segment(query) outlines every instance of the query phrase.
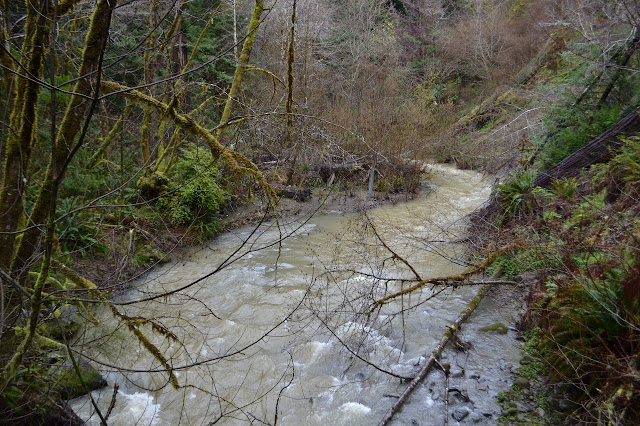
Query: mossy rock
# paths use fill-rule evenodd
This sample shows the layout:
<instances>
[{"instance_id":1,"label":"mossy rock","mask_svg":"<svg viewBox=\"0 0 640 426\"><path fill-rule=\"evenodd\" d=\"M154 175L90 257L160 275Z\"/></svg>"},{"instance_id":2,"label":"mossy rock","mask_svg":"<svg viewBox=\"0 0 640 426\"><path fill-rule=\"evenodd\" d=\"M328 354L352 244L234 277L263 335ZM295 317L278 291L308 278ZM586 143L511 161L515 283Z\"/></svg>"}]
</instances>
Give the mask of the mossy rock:
<instances>
[{"instance_id":1,"label":"mossy rock","mask_svg":"<svg viewBox=\"0 0 640 426\"><path fill-rule=\"evenodd\" d=\"M519 389L528 389L532 386L531 385L530 381L526 378L522 377L520 377L514 381L513 386L518 388Z\"/></svg>"},{"instance_id":2,"label":"mossy rock","mask_svg":"<svg viewBox=\"0 0 640 426\"><path fill-rule=\"evenodd\" d=\"M147 244L139 247L136 251L136 255L131 261L132 264L136 266L145 266L150 265L156 263L167 263L171 261L171 257L164 255L161 251L154 247Z\"/></svg>"},{"instance_id":3,"label":"mossy rock","mask_svg":"<svg viewBox=\"0 0 640 426\"><path fill-rule=\"evenodd\" d=\"M76 306L68 305L64 305L54 311L53 317L46 320L38 326L38 332L43 336L61 341L67 339L69 339L76 334L83 322L83 318L80 314L79 310Z\"/></svg>"},{"instance_id":4,"label":"mossy rock","mask_svg":"<svg viewBox=\"0 0 640 426\"><path fill-rule=\"evenodd\" d=\"M143 176L137 181L136 186L140 189L140 193L143 198L148 199L152 199L157 197L169 191L169 179L165 175L160 172L155 172L150 176Z\"/></svg>"},{"instance_id":5,"label":"mossy rock","mask_svg":"<svg viewBox=\"0 0 640 426\"><path fill-rule=\"evenodd\" d=\"M504 324L500 323L495 323L495 324L481 328L480 329L481 332L493 332L499 334L506 334L508 331L508 329Z\"/></svg>"},{"instance_id":6,"label":"mossy rock","mask_svg":"<svg viewBox=\"0 0 640 426\"><path fill-rule=\"evenodd\" d=\"M71 359L68 358L51 367L48 373L52 383L52 389L63 399L72 399L86 394L94 390L99 389L107 385L107 383L101 375L84 359L77 359L78 371L82 379L81 381L72 363Z\"/></svg>"}]
</instances>

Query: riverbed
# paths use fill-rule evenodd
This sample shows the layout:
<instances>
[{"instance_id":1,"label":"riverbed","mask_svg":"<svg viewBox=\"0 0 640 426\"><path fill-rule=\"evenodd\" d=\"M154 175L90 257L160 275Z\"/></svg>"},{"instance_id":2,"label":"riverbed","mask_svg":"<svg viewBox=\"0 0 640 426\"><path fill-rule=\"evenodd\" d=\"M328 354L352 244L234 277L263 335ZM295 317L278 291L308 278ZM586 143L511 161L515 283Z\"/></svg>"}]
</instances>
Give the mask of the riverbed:
<instances>
[{"instance_id":1,"label":"riverbed","mask_svg":"<svg viewBox=\"0 0 640 426\"><path fill-rule=\"evenodd\" d=\"M142 425L279 423L285 425L376 424L406 386L406 380L419 370L446 329L477 291L475 286L423 288L375 309L374 301L410 286L418 279L459 273L468 266L469 252L463 241L467 231L465 217L489 198L491 188L481 174L444 165L430 165L422 193L414 201L367 210L366 215L336 211L235 230L190 253L185 259L167 264L147 275L130 291L114 300L114 305L163 355L154 357L125 324L105 308L95 313L100 325L91 325L77 338L76 347L83 350L106 379L110 386L91 394L105 416L112 401L114 383L119 386L108 425ZM517 319L517 307L506 298L487 297L462 329L459 341L466 349L447 348L440 362L451 366L450 392L445 392L444 373L435 369L415 391L403 409L394 418L394 424L443 425L447 398L449 422L496 424L499 411L495 396L509 387L513 370L520 360L520 345L512 328L503 334L478 330L499 322L511 328ZM72 408L90 424L101 424L87 396L72 401ZM173 388L167 366L171 367L179 388Z\"/></svg>"}]
</instances>

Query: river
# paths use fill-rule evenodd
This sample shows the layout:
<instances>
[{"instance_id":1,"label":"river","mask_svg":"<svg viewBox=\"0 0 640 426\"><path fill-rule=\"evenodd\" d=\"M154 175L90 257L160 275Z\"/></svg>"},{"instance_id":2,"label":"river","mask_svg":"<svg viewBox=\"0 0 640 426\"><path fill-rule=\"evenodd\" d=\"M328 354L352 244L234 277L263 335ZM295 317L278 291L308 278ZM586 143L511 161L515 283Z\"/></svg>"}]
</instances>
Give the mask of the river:
<instances>
[{"instance_id":1,"label":"river","mask_svg":"<svg viewBox=\"0 0 640 426\"><path fill-rule=\"evenodd\" d=\"M119 385L115 406L107 421L109 425L245 424L320 425L375 425L407 385L399 376L411 376L418 371L446 329L478 290L473 285L454 289L425 288L370 312L374 300L409 286L416 273L423 278L461 273L467 262L467 248L461 243L445 243L460 238L466 231L465 216L487 200L491 189L480 174L442 165L429 165L427 183L418 200L369 210L366 216L331 212L303 220L265 224L256 230L248 228L222 235L182 260L159 267L137 283L132 290L113 300L121 314L152 319L158 327L138 319L137 326L166 357L165 363L173 367L180 389L173 389L163 363L149 354L132 332L105 307L95 313L100 325L90 325L74 344L91 358L111 386L91 394L105 415L113 396L113 384ZM488 296L461 330L460 339L472 345L466 352L447 348L441 362L451 364L449 422L496 424L499 413L495 395L509 387L511 369L519 363L520 353L515 330L504 334L479 332L480 328L499 322L512 326L516 318L514 307ZM444 373L437 370L430 373L392 423L398 424L432 425L444 423L445 397ZM90 424L101 424L87 396L72 401L72 408ZM415 273L400 260L408 261Z\"/></svg>"}]
</instances>

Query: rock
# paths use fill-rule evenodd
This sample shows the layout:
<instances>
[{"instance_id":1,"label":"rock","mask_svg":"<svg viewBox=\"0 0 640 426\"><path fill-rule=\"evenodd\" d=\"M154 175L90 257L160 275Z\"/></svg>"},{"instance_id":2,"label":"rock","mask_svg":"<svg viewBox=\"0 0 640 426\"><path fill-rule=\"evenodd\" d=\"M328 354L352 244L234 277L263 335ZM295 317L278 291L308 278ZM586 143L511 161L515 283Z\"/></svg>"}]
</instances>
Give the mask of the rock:
<instances>
[{"instance_id":1,"label":"rock","mask_svg":"<svg viewBox=\"0 0 640 426\"><path fill-rule=\"evenodd\" d=\"M448 392L453 393L453 396L456 400L451 402L455 404L455 401L466 403L471 402L471 401L468 395L468 392L464 389L461 390L456 388L450 388Z\"/></svg>"},{"instance_id":2,"label":"rock","mask_svg":"<svg viewBox=\"0 0 640 426\"><path fill-rule=\"evenodd\" d=\"M516 407L518 411L518 412L525 413L530 412L531 410L531 408L519 402L516 402Z\"/></svg>"},{"instance_id":3,"label":"rock","mask_svg":"<svg viewBox=\"0 0 640 426\"><path fill-rule=\"evenodd\" d=\"M515 407L509 407L504 410L503 411L503 416L507 417L512 416L518 414L518 409Z\"/></svg>"},{"instance_id":4,"label":"rock","mask_svg":"<svg viewBox=\"0 0 640 426\"><path fill-rule=\"evenodd\" d=\"M276 192L280 197L288 198L293 199L297 201L305 202L309 200L311 196L311 189L307 188L298 188L294 186L273 185Z\"/></svg>"},{"instance_id":5,"label":"rock","mask_svg":"<svg viewBox=\"0 0 640 426\"><path fill-rule=\"evenodd\" d=\"M77 307L72 305L64 305L54 311L53 315L42 323L39 327L39 333L45 337L49 337L55 340L61 340L70 339L79 329L83 321L83 319Z\"/></svg>"},{"instance_id":6,"label":"rock","mask_svg":"<svg viewBox=\"0 0 640 426\"><path fill-rule=\"evenodd\" d=\"M495 323L495 324L481 328L480 329L479 331L484 332L493 332L497 334L506 334L508 331L508 329L504 324L500 323Z\"/></svg>"},{"instance_id":7,"label":"rock","mask_svg":"<svg viewBox=\"0 0 640 426\"><path fill-rule=\"evenodd\" d=\"M576 405L574 402L567 399L559 399L557 403L558 410L562 412L566 412L572 410Z\"/></svg>"},{"instance_id":8,"label":"rock","mask_svg":"<svg viewBox=\"0 0 640 426\"><path fill-rule=\"evenodd\" d=\"M84 359L77 359L78 369L83 382L81 382L73 366L72 360L68 358L51 367L48 374L52 382L52 388L64 399L72 399L97 389L104 387L108 384L101 375Z\"/></svg>"},{"instance_id":9,"label":"rock","mask_svg":"<svg viewBox=\"0 0 640 426\"><path fill-rule=\"evenodd\" d=\"M77 426L83 426L87 424L84 420L77 416L70 407L59 404L52 404L51 406L46 408L46 410L43 414L43 418L37 421L41 420L43 425L54 425Z\"/></svg>"},{"instance_id":10,"label":"rock","mask_svg":"<svg viewBox=\"0 0 640 426\"><path fill-rule=\"evenodd\" d=\"M516 386L521 389L528 389L530 388L530 384L529 380L523 377L519 377L513 384L515 386Z\"/></svg>"},{"instance_id":11,"label":"rock","mask_svg":"<svg viewBox=\"0 0 640 426\"><path fill-rule=\"evenodd\" d=\"M473 372L469 374L469 378L473 379L478 380L480 379L480 375L476 372Z\"/></svg>"},{"instance_id":12,"label":"rock","mask_svg":"<svg viewBox=\"0 0 640 426\"><path fill-rule=\"evenodd\" d=\"M460 378L464 377L464 370L462 369L454 369L451 373L451 377L454 378Z\"/></svg>"},{"instance_id":13,"label":"rock","mask_svg":"<svg viewBox=\"0 0 640 426\"><path fill-rule=\"evenodd\" d=\"M470 414L470 411L465 407L461 407L463 408L457 408L453 410L452 414L452 418L459 422L463 420L465 418Z\"/></svg>"},{"instance_id":14,"label":"rock","mask_svg":"<svg viewBox=\"0 0 640 426\"><path fill-rule=\"evenodd\" d=\"M546 413L544 409L540 408L539 407L536 411L539 417L544 419L546 415Z\"/></svg>"},{"instance_id":15,"label":"rock","mask_svg":"<svg viewBox=\"0 0 640 426\"><path fill-rule=\"evenodd\" d=\"M482 414L484 417L489 418L493 417L494 413L489 411L483 411Z\"/></svg>"}]
</instances>

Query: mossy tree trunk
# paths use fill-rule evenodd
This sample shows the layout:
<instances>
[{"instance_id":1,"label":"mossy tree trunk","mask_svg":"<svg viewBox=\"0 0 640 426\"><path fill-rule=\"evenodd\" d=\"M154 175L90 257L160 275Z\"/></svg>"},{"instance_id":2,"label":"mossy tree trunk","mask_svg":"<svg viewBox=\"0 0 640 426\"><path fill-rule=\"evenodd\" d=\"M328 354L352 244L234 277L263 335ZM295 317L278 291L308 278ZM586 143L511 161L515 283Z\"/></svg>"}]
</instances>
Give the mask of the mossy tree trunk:
<instances>
[{"instance_id":1,"label":"mossy tree trunk","mask_svg":"<svg viewBox=\"0 0 640 426\"><path fill-rule=\"evenodd\" d=\"M39 225L45 223L50 203L57 192L56 188L62 180L69 163L79 147L77 138L92 101L93 91L96 86L95 82L98 77L103 51L108 35L112 12L116 5L116 0L100 0L95 6L85 41L81 67L78 73L79 78L73 90L74 94L68 104L57 132L54 149L42 183L27 225ZM36 250L41 234L40 228L36 226L28 226L22 237L11 265L12 275L20 277L19 282L27 275L28 262Z\"/></svg>"},{"instance_id":2,"label":"mossy tree trunk","mask_svg":"<svg viewBox=\"0 0 640 426\"><path fill-rule=\"evenodd\" d=\"M0 64L2 67L0 71L0 154L1 156L8 129L5 123L7 122L7 114L10 109L11 102L10 101L13 81L13 73L14 65L8 53L10 48L8 30L8 10L6 4L6 0L0 0Z\"/></svg>"},{"instance_id":3,"label":"mossy tree trunk","mask_svg":"<svg viewBox=\"0 0 640 426\"><path fill-rule=\"evenodd\" d=\"M154 52L157 42L156 28L157 26L157 16L158 0L153 0L150 2L149 17L149 35L146 42L146 46L144 58L144 85L151 84L154 79L156 66L155 67L156 53ZM140 147L142 158L142 163L148 167L151 154L151 142L152 134L151 130L154 110L148 107L144 110L140 138Z\"/></svg>"},{"instance_id":4,"label":"mossy tree trunk","mask_svg":"<svg viewBox=\"0 0 640 426\"><path fill-rule=\"evenodd\" d=\"M27 77L32 76L41 78L45 51L44 47L50 31L50 27L47 17L47 1L41 1L37 10L36 3L28 3L25 33L21 57L22 67L18 67L18 76L15 80L10 102L13 106L9 128L14 129L8 136L5 151L3 177L0 194L0 233L0 268L6 270L13 254L17 228L23 213L24 196L28 179L27 171L34 142L38 118L37 108L41 90L41 84Z\"/></svg>"},{"instance_id":5,"label":"mossy tree trunk","mask_svg":"<svg viewBox=\"0 0 640 426\"><path fill-rule=\"evenodd\" d=\"M293 145L293 153L287 177L287 184L292 186L296 164L300 149L299 143L293 143L293 103L294 71L295 47L295 35L296 13L296 0L294 0L292 9L289 39L287 50L287 99L285 109L285 113L287 117L286 149L291 149Z\"/></svg>"},{"instance_id":6,"label":"mossy tree trunk","mask_svg":"<svg viewBox=\"0 0 640 426\"><path fill-rule=\"evenodd\" d=\"M218 141L224 145L224 140L226 133L227 124L231 117L232 111L241 87L244 76L248 68L248 64L255 40L256 34L261 22L261 17L264 10L264 0L255 0L255 3L249 27L235 72L227 100L220 120L220 124L216 136Z\"/></svg>"}]
</instances>

